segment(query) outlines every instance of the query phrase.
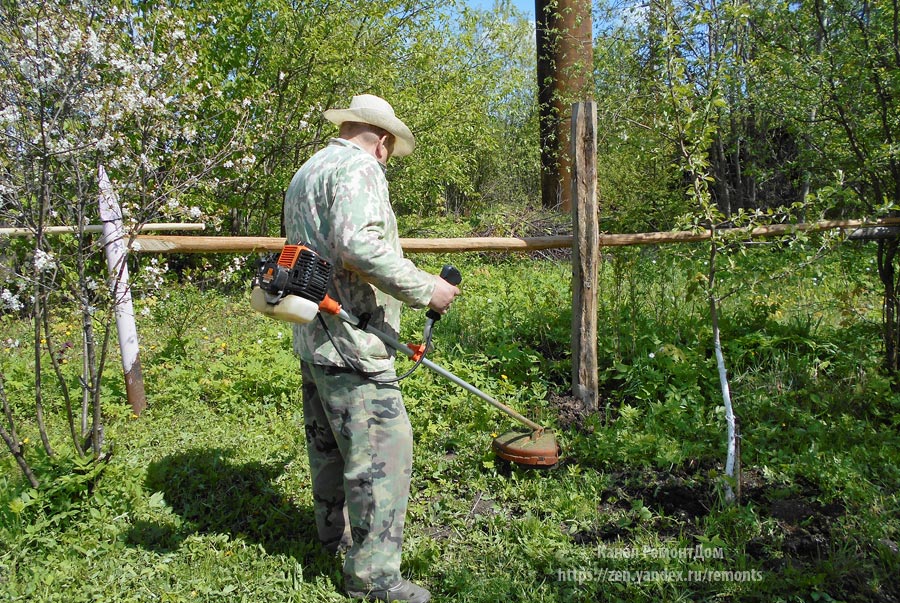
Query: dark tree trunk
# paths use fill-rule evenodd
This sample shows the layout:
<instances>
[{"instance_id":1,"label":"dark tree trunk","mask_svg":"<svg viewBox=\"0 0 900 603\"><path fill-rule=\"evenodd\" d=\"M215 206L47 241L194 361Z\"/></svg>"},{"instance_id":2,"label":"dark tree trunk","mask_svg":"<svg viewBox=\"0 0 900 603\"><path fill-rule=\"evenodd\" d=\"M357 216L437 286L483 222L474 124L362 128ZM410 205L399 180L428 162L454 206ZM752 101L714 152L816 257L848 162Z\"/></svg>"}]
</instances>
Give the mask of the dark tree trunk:
<instances>
[{"instance_id":1,"label":"dark tree trunk","mask_svg":"<svg viewBox=\"0 0 900 603\"><path fill-rule=\"evenodd\" d=\"M895 238L878 241L878 258L877 259L879 276L884 287L883 306L883 339L885 351L884 366L889 375L896 375L900 366L898 362L898 345L900 345L900 332L898 322L898 315L900 315L900 301L897 296L896 269L897 253L900 246L900 239Z\"/></svg>"}]
</instances>

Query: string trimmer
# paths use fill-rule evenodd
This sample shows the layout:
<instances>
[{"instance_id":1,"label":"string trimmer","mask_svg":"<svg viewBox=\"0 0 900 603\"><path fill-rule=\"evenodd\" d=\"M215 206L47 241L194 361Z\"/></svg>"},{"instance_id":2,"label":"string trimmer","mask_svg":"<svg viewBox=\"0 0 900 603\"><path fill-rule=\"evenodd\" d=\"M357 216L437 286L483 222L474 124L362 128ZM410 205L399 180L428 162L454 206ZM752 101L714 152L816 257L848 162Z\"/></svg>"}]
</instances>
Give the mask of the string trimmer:
<instances>
[{"instance_id":1,"label":"string trimmer","mask_svg":"<svg viewBox=\"0 0 900 603\"><path fill-rule=\"evenodd\" d=\"M493 448L498 457L520 465L532 467L553 467L559 461L559 448L554 434L425 357L430 343L432 327L441 315L431 310L427 314L423 345L404 344L343 309L339 303L326 294L333 272L333 266L307 245L286 245L280 254L270 256L261 261L252 289L251 304L254 310L272 318L300 324L311 322L322 312L336 316L353 327L363 330L377 337L388 346L410 358L415 363L410 373L421 364L485 401L527 427L530 432L512 431L500 435L493 440ZM455 285L461 281L460 273L451 266L445 266L440 276Z\"/></svg>"}]
</instances>

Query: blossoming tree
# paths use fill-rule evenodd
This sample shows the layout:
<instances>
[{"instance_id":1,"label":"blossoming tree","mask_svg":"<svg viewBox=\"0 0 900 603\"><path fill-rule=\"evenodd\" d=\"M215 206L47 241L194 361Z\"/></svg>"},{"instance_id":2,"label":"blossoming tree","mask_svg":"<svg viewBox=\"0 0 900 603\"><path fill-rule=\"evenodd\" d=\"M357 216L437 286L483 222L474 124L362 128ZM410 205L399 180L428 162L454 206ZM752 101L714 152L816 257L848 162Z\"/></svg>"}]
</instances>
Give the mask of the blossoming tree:
<instances>
[{"instance_id":1,"label":"blossoming tree","mask_svg":"<svg viewBox=\"0 0 900 603\"><path fill-rule=\"evenodd\" d=\"M72 444L79 455L102 456L102 415L100 411L100 384L110 338L116 274L102 287L103 260L101 239L85 232L84 225L97 220L97 166L105 166L121 200L129 234L151 219L198 218L203 212L183 199L199 185L210 186L204 175L223 162L240 160L241 127L234 128L229 138L206 136L201 110L206 96L193 71L197 59L183 22L164 5L119 3L90 0L62 3L25 0L0 5L0 163L0 224L31 229L33 238L6 242L1 249L6 259L0 271L0 311L24 313L32 317L34 332L34 420L47 456L57 454L46 427L43 379L52 372L62 394ZM0 389L5 418L0 434L21 466L26 467L15 425L26 412ZM57 341L53 327L57 318L79 316L81 342ZM73 392L60 364L77 355L81 357L80 392ZM72 235L48 236L48 225L75 225ZM37 486L35 475L26 470L29 480Z\"/></svg>"}]
</instances>

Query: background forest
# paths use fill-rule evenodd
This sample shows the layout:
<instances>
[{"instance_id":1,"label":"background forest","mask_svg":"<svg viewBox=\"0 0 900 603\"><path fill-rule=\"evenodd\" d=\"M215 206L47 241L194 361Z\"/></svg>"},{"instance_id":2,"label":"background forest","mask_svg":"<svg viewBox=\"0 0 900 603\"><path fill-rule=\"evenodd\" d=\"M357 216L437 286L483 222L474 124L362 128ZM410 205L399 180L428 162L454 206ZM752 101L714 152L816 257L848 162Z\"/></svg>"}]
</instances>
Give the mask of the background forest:
<instances>
[{"instance_id":1,"label":"background forest","mask_svg":"<svg viewBox=\"0 0 900 603\"><path fill-rule=\"evenodd\" d=\"M530 236L571 232L570 217L542 205L534 24L506 1L480 12L460 1L266 0L186 2L0 0L0 227L29 228L34 237L0 237L0 437L0 593L13 601L340 601L340 566L313 543L308 475L295 402L299 381L286 327L247 312L245 296L256 256L131 254L130 261L150 408L136 419L125 402L101 240L85 226L99 223L97 169L106 168L131 232L148 221L204 222L208 234L279 236L284 188L297 168L335 133L320 113L366 91L387 98L417 136L417 152L387 169L402 237ZM599 338L601 409L588 415L570 400L571 270L567 254L415 256L416 263L435 272L447 261L462 268L465 295L436 333L436 361L558 431L564 454L559 469L538 474L500 464L489 452L491 433L508 429L503 419L422 370L403 384L416 434L417 455L404 572L453 601L900 601L898 426L900 360L896 233L881 231L870 242L850 242L841 231L758 242L719 236L707 244L602 250ZM900 201L900 6L887 0L703 1L593 2L593 97L598 109L598 178L601 230L622 233L894 217ZM738 478L722 479L725 416L714 354L724 350L742 436ZM670 570L754 571L755 581L661 579ZM635 552L696 550L697 546L725 557L666 558ZM608 578L623 569L658 573L643 583ZM404 313L404 335L416 340L422 317ZM739 490L738 504L726 504L722 486ZM65 236L45 232L61 224L75 227Z\"/></svg>"}]
</instances>

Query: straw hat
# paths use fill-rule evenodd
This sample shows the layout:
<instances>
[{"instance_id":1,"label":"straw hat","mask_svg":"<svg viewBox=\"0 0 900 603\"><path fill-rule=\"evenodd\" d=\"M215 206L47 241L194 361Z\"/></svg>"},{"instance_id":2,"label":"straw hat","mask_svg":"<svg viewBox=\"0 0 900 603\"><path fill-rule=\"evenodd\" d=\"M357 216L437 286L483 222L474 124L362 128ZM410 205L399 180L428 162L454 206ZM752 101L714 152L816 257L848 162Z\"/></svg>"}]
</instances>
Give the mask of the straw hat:
<instances>
[{"instance_id":1,"label":"straw hat","mask_svg":"<svg viewBox=\"0 0 900 603\"><path fill-rule=\"evenodd\" d=\"M326 119L339 126L345 122L356 122L369 124L381 128L394 135L396 141L393 155L400 157L408 155L415 149L415 139L409 128L395 116L394 110L388 102L377 96L369 94L353 96L349 109L327 109L323 114Z\"/></svg>"}]
</instances>

